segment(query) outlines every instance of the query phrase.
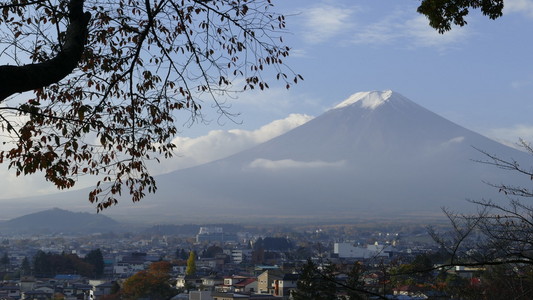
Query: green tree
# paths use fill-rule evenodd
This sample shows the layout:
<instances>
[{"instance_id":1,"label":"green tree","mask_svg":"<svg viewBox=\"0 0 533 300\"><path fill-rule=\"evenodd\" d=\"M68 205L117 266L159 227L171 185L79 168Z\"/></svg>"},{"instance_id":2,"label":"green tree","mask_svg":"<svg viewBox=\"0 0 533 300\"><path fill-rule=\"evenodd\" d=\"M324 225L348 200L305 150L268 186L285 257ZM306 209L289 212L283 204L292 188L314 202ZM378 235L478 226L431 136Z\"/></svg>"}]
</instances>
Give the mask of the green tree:
<instances>
[{"instance_id":1,"label":"green tree","mask_svg":"<svg viewBox=\"0 0 533 300\"><path fill-rule=\"evenodd\" d=\"M22 261L21 266L21 275L27 275L31 274L31 266L29 261L26 255Z\"/></svg>"},{"instance_id":2,"label":"green tree","mask_svg":"<svg viewBox=\"0 0 533 300\"><path fill-rule=\"evenodd\" d=\"M317 274L317 270L316 266L312 260L308 259L306 263L300 268L299 275L299 279L297 283L297 288L293 295L293 300L315 299L319 299L319 292L317 288L317 283L316 283L318 279Z\"/></svg>"},{"instance_id":3,"label":"green tree","mask_svg":"<svg viewBox=\"0 0 533 300\"><path fill-rule=\"evenodd\" d=\"M3 256L0 259L0 265L3 266L5 272L8 268L10 263L9 257L7 252L4 252Z\"/></svg>"},{"instance_id":4,"label":"green tree","mask_svg":"<svg viewBox=\"0 0 533 300\"><path fill-rule=\"evenodd\" d=\"M189 256L189 257L187 260L186 275L194 275L196 272L196 255L194 251L190 251Z\"/></svg>"},{"instance_id":5,"label":"green tree","mask_svg":"<svg viewBox=\"0 0 533 300\"><path fill-rule=\"evenodd\" d=\"M80 258L75 254L58 254L46 253L40 250L35 255L33 261L33 266L34 274L39 277L51 277L57 274L78 274L87 277L94 277L94 267Z\"/></svg>"},{"instance_id":6,"label":"green tree","mask_svg":"<svg viewBox=\"0 0 533 300\"><path fill-rule=\"evenodd\" d=\"M176 294L178 292L171 286L170 279L170 272L172 268L169 262L165 261L158 262L155 262L151 264L148 270L139 272L124 281L121 291L123 298L128 299L148 298L153 300L168 299Z\"/></svg>"},{"instance_id":7,"label":"green tree","mask_svg":"<svg viewBox=\"0 0 533 300\"><path fill-rule=\"evenodd\" d=\"M469 9L480 9L482 13L491 19L495 19L502 16L503 13L504 1L502 0L428 0L423 0L417 10L420 13L425 15L429 20L429 25L437 30L441 33L451 30L452 24L454 25L463 26L467 24L465 17L470 13Z\"/></svg>"},{"instance_id":8,"label":"green tree","mask_svg":"<svg viewBox=\"0 0 533 300\"><path fill-rule=\"evenodd\" d=\"M48 256L44 251L40 250L34 255L33 260L33 266L34 274L37 276L51 276L52 274L52 269Z\"/></svg>"},{"instance_id":9,"label":"green tree","mask_svg":"<svg viewBox=\"0 0 533 300\"><path fill-rule=\"evenodd\" d=\"M134 202L156 190L155 180L147 170L146 162L171 157L176 146L171 141L177 133L177 110L187 110L194 121L201 117L201 103L210 102L225 116L231 115L220 100L239 91L269 88L269 77L288 88L303 78L284 65L290 49L281 40L285 30L285 17L273 12L271 0L180 0L158 1L124 0L102 2L91 0L70 0L30 1L8 0L1 3L0 24L1 28L0 49L3 64L0 68L0 118L2 134L12 139L0 150L0 162L6 162L19 176L43 171L45 178L61 189L73 187L80 175L96 175L96 183L87 198L100 210L117 203L117 196L127 191Z\"/></svg>"},{"instance_id":10,"label":"green tree","mask_svg":"<svg viewBox=\"0 0 533 300\"><path fill-rule=\"evenodd\" d=\"M360 300L367 299L366 295L366 291L364 285L364 281L362 281L363 270L363 266L360 262L355 262L350 270L346 283L346 293L349 300Z\"/></svg>"},{"instance_id":11,"label":"green tree","mask_svg":"<svg viewBox=\"0 0 533 300\"><path fill-rule=\"evenodd\" d=\"M186 251L182 248L178 248L176 251L175 255L177 259L179 259L184 260L188 258L188 255Z\"/></svg>"},{"instance_id":12,"label":"green tree","mask_svg":"<svg viewBox=\"0 0 533 300\"><path fill-rule=\"evenodd\" d=\"M99 248L91 251L85 256L84 261L88 263L94 267L94 272L96 277L102 276L104 272L104 259L101 251Z\"/></svg>"},{"instance_id":13,"label":"green tree","mask_svg":"<svg viewBox=\"0 0 533 300\"><path fill-rule=\"evenodd\" d=\"M415 258L411 263L407 263L399 265L390 269L391 277L391 281L394 286L423 284L429 282L433 280L432 272L434 268L433 264L429 255L425 254L418 254Z\"/></svg>"},{"instance_id":14,"label":"green tree","mask_svg":"<svg viewBox=\"0 0 533 300\"><path fill-rule=\"evenodd\" d=\"M336 281L334 275L334 269L333 265L327 265L320 271L318 267L311 259L308 259L306 263L300 268L299 277L297 284L297 288L293 294L293 300L300 300L314 299L321 300L337 300L336 291Z\"/></svg>"},{"instance_id":15,"label":"green tree","mask_svg":"<svg viewBox=\"0 0 533 300\"><path fill-rule=\"evenodd\" d=\"M223 253L223 249L220 247L215 245L211 245L213 246L209 246L205 251L203 251L202 257L209 258L215 258L217 254L219 254Z\"/></svg>"}]
</instances>

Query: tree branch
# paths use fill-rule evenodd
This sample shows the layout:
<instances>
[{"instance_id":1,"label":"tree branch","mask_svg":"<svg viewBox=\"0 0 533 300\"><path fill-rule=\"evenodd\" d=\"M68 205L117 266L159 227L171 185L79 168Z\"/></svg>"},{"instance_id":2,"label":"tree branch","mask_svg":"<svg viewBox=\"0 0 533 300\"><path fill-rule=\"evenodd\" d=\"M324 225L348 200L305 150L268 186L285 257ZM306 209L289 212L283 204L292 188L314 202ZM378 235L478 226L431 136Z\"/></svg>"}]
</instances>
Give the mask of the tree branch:
<instances>
[{"instance_id":1,"label":"tree branch","mask_svg":"<svg viewBox=\"0 0 533 300\"><path fill-rule=\"evenodd\" d=\"M62 50L53 58L44 62L19 66L6 65L0 66L0 102L13 94L41 88L59 81L71 73L77 65L83 53L87 34L87 27L91 16L90 13L83 11L83 4L84 0L70 0L69 5L69 19L70 23L67 28Z\"/></svg>"}]
</instances>

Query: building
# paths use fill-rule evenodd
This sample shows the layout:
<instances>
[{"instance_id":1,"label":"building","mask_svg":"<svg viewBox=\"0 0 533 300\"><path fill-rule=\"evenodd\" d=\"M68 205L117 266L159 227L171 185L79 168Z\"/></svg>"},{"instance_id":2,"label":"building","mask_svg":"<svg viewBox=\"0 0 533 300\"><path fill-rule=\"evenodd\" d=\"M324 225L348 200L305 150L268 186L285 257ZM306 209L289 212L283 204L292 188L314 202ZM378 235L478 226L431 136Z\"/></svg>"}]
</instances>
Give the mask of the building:
<instances>
[{"instance_id":1,"label":"building","mask_svg":"<svg viewBox=\"0 0 533 300\"><path fill-rule=\"evenodd\" d=\"M231 261L234 263L238 264L249 261L252 255L252 250L250 249L232 249L231 252Z\"/></svg>"},{"instance_id":2,"label":"building","mask_svg":"<svg viewBox=\"0 0 533 300\"><path fill-rule=\"evenodd\" d=\"M196 236L196 243L207 242L217 242L221 243L228 242L235 242L237 239L236 235L224 233L224 232L222 227L200 227L199 233Z\"/></svg>"},{"instance_id":3,"label":"building","mask_svg":"<svg viewBox=\"0 0 533 300\"><path fill-rule=\"evenodd\" d=\"M380 257L389 257L391 250L390 246L381 245L376 242L375 244L371 244L364 247L356 246L350 243L334 243L334 253L340 258L355 258L364 259Z\"/></svg>"},{"instance_id":4,"label":"building","mask_svg":"<svg viewBox=\"0 0 533 300\"><path fill-rule=\"evenodd\" d=\"M211 295L211 291L190 291L189 294L189 300L213 300L213 298Z\"/></svg>"},{"instance_id":5,"label":"building","mask_svg":"<svg viewBox=\"0 0 533 300\"><path fill-rule=\"evenodd\" d=\"M282 279L274 280L274 295L277 296L283 297L285 299L289 299L289 298L293 292L297 289L297 283L299 278L299 274L296 274L292 273L290 274L284 274L284 275Z\"/></svg>"},{"instance_id":6,"label":"building","mask_svg":"<svg viewBox=\"0 0 533 300\"><path fill-rule=\"evenodd\" d=\"M266 270L257 277L258 283L258 292L261 294L275 294L275 282L283 279L283 275L285 275L279 270Z\"/></svg>"}]
</instances>

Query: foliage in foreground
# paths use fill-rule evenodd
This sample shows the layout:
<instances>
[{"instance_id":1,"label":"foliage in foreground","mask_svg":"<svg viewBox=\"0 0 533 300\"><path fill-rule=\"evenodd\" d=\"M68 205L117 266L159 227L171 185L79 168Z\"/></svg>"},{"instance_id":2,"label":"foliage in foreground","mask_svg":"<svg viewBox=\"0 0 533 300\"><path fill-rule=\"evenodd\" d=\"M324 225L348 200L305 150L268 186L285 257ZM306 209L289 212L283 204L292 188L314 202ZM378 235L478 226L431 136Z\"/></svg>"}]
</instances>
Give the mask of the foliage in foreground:
<instances>
[{"instance_id":1,"label":"foliage in foreground","mask_svg":"<svg viewBox=\"0 0 533 300\"><path fill-rule=\"evenodd\" d=\"M7 65L0 66L0 126L5 136L0 151L0 162L6 162L19 176L43 171L44 177L61 189L73 187L80 176L91 175L97 178L96 186L89 194L89 199L100 210L117 203L119 194L128 193L134 202L156 190L156 183L147 168L147 161L171 157L176 146L171 142L177 132L178 111L188 111L183 120L201 118L200 111L203 102L208 101L222 114L229 114L222 100L244 90L269 88L268 78L275 78L288 88L302 79L285 65L284 59L289 55L289 47L283 44L282 34L285 30L285 17L273 11L271 0L166 0L160 1L122 0L106 3L97 0L44 1L11 0L0 5L0 51L2 59ZM32 90L33 94L15 95Z\"/></svg>"},{"instance_id":2,"label":"foliage in foreground","mask_svg":"<svg viewBox=\"0 0 533 300\"><path fill-rule=\"evenodd\" d=\"M130 277L123 284L121 291L121 295L126 299L130 299L147 298L156 300L159 299L168 299L177 294L177 291L171 287L171 280L170 276L171 266L169 262L163 261L159 262L155 262L151 264L148 270L141 271Z\"/></svg>"}]
</instances>

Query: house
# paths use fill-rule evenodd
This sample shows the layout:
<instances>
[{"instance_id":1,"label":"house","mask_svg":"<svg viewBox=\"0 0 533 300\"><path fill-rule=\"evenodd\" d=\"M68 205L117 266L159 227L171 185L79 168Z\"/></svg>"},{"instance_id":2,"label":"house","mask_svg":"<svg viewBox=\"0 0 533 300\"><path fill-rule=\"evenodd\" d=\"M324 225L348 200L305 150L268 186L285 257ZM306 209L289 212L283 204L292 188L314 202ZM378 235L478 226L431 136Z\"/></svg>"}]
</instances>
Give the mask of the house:
<instances>
[{"instance_id":1,"label":"house","mask_svg":"<svg viewBox=\"0 0 533 300\"><path fill-rule=\"evenodd\" d=\"M195 289L201 286L203 281L201 278L195 275L181 275L183 276L178 276L176 282L176 288L181 289L189 290L191 289Z\"/></svg>"},{"instance_id":2,"label":"house","mask_svg":"<svg viewBox=\"0 0 533 300\"><path fill-rule=\"evenodd\" d=\"M235 292L246 293L256 293L258 290L258 280L255 278L246 278L246 279L234 284L234 288Z\"/></svg>"},{"instance_id":3,"label":"house","mask_svg":"<svg viewBox=\"0 0 533 300\"><path fill-rule=\"evenodd\" d=\"M189 295L188 300L213 300L213 298L211 294L211 291L190 291Z\"/></svg>"},{"instance_id":4,"label":"house","mask_svg":"<svg viewBox=\"0 0 533 300\"><path fill-rule=\"evenodd\" d=\"M217 291L226 293L231 292L246 292L253 293L258 291L257 280L256 278L243 276L229 276L224 278L223 284L217 288Z\"/></svg>"},{"instance_id":5,"label":"house","mask_svg":"<svg viewBox=\"0 0 533 300\"><path fill-rule=\"evenodd\" d=\"M258 292L262 294L274 294L274 283L277 279L278 281L282 279L284 274L278 269L273 269L275 270L266 270L260 274L257 278L258 282Z\"/></svg>"},{"instance_id":6,"label":"house","mask_svg":"<svg viewBox=\"0 0 533 300\"><path fill-rule=\"evenodd\" d=\"M55 288L51 286L47 285L43 285L45 286L40 286L35 288L34 291L36 292L40 292L48 294L53 294L55 292Z\"/></svg>"},{"instance_id":7,"label":"house","mask_svg":"<svg viewBox=\"0 0 533 300\"><path fill-rule=\"evenodd\" d=\"M211 271L216 269L218 263L216 258L201 258L197 260L196 261L196 266L197 270L203 270L207 272Z\"/></svg>"},{"instance_id":8,"label":"house","mask_svg":"<svg viewBox=\"0 0 533 300\"><path fill-rule=\"evenodd\" d=\"M53 296L53 292L51 293L49 293L44 291L37 290L33 291L29 291L23 292L21 294L21 299L24 300L51 300Z\"/></svg>"},{"instance_id":9,"label":"house","mask_svg":"<svg viewBox=\"0 0 533 300\"><path fill-rule=\"evenodd\" d=\"M448 270L447 272L450 273L454 273L458 275L458 276L462 278L469 279L469 280L477 276L474 275L476 274L486 270L482 267L471 267L459 266L455 266L455 269Z\"/></svg>"},{"instance_id":10,"label":"house","mask_svg":"<svg viewBox=\"0 0 533 300\"><path fill-rule=\"evenodd\" d=\"M112 294L114 286L115 286L115 282L111 281L110 281L108 282L107 282L94 286L93 291L93 297L96 299L100 298L99 297Z\"/></svg>"},{"instance_id":11,"label":"house","mask_svg":"<svg viewBox=\"0 0 533 300\"><path fill-rule=\"evenodd\" d=\"M22 277L20 280L20 288L21 292L30 291L31 291L35 288L36 282L36 281L34 277Z\"/></svg>"},{"instance_id":12,"label":"house","mask_svg":"<svg viewBox=\"0 0 533 300\"><path fill-rule=\"evenodd\" d=\"M297 289L297 283L299 278L299 274L289 273L291 274L286 274L280 279L275 279L273 285L274 283L274 295L282 297L288 299L293 292L293 291Z\"/></svg>"},{"instance_id":13,"label":"house","mask_svg":"<svg viewBox=\"0 0 533 300\"><path fill-rule=\"evenodd\" d=\"M57 274L53 279L53 280L63 282L73 282L81 280L82 276L75 274Z\"/></svg>"},{"instance_id":14,"label":"house","mask_svg":"<svg viewBox=\"0 0 533 300\"><path fill-rule=\"evenodd\" d=\"M63 293L66 295L70 298L86 300L90 299L90 297L93 291L93 287L92 285L77 283L71 286L70 294L66 294L64 288Z\"/></svg>"},{"instance_id":15,"label":"house","mask_svg":"<svg viewBox=\"0 0 533 300\"><path fill-rule=\"evenodd\" d=\"M401 299L425 299L429 298L424 294L426 288L415 286L408 285L404 286L401 286L393 289L393 294L396 298L401 297Z\"/></svg>"},{"instance_id":16,"label":"house","mask_svg":"<svg viewBox=\"0 0 533 300\"><path fill-rule=\"evenodd\" d=\"M215 290L215 287L223 284L224 282L224 278L214 275L209 275L211 276L202 277L201 279L202 281L201 285L202 285L204 290Z\"/></svg>"},{"instance_id":17,"label":"house","mask_svg":"<svg viewBox=\"0 0 533 300\"><path fill-rule=\"evenodd\" d=\"M11 298L16 299L20 298L21 294L20 288L17 286L4 286L0 287L0 299L7 298Z\"/></svg>"},{"instance_id":18,"label":"house","mask_svg":"<svg viewBox=\"0 0 533 300\"><path fill-rule=\"evenodd\" d=\"M392 247L383 245L377 243L373 244L366 245L366 247L362 247L358 246L348 243L342 242L344 243L334 243L334 253L337 257L342 258L354 258L365 259L381 257L389 257Z\"/></svg>"},{"instance_id":19,"label":"house","mask_svg":"<svg viewBox=\"0 0 533 300\"><path fill-rule=\"evenodd\" d=\"M148 266L155 258L147 255L147 253L141 252L134 252L130 254L123 257L118 263L113 266L113 273L120 277L127 277L132 275L140 271L145 270Z\"/></svg>"}]
</instances>

